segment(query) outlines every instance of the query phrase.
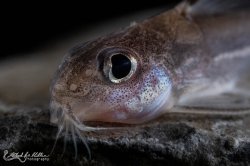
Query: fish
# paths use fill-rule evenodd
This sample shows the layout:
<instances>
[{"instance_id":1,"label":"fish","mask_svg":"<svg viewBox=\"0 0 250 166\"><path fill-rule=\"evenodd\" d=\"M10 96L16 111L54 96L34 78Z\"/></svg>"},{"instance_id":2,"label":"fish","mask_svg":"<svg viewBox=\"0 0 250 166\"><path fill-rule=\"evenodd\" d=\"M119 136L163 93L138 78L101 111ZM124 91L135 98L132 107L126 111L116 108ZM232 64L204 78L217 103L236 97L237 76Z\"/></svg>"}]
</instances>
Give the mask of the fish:
<instances>
[{"instance_id":1,"label":"fish","mask_svg":"<svg viewBox=\"0 0 250 166\"><path fill-rule=\"evenodd\" d=\"M138 23L133 23L121 30L78 45L72 48L63 59L54 76L50 89L51 95L50 107L51 111L51 122L62 126L69 123L78 129L74 130L87 131L97 129L84 125L85 122L92 121L132 124L141 124L155 119L163 114L179 112L176 107L185 108L203 108L206 113L216 114L218 111L223 114L227 114L231 110L236 114L244 110L249 110L250 106L250 8L250 2L246 0L235 1L229 0L215 0L211 1L205 0L191 0L182 2L173 8L162 13L144 20ZM196 113L193 109L188 113ZM202 113L200 109L197 113ZM181 113L185 113L184 109Z\"/></svg>"}]
</instances>

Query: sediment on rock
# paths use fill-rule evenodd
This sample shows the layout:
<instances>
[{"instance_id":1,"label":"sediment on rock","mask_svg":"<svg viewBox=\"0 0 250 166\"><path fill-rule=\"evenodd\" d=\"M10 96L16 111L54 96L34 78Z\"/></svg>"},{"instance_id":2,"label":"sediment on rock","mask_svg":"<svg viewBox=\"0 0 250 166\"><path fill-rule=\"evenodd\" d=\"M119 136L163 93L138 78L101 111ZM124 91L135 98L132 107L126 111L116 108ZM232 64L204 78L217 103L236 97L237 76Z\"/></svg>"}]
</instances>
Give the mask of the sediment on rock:
<instances>
[{"instance_id":1,"label":"sediment on rock","mask_svg":"<svg viewBox=\"0 0 250 166\"><path fill-rule=\"evenodd\" d=\"M8 153L15 152L27 152L31 153L36 152L43 152L43 154L49 155L49 161L39 161L39 164L68 165L170 165L250 165L250 132L249 127L250 119L250 115L240 116L197 115L179 114L168 114L154 121L141 125L118 125L112 124L112 129L93 132L88 132L82 133L86 140L91 151L91 158L90 160L85 146L78 137L76 138L77 148L77 153L75 150L72 135L62 132L58 140L52 153L51 152L56 140L58 127L49 123L49 110L46 108L15 108L7 112L2 112L0 118L0 158L1 165L19 165L20 161L16 159L9 161L3 160L4 150L8 150ZM26 160L25 163L31 164L37 164L37 161L32 161Z\"/></svg>"}]
</instances>

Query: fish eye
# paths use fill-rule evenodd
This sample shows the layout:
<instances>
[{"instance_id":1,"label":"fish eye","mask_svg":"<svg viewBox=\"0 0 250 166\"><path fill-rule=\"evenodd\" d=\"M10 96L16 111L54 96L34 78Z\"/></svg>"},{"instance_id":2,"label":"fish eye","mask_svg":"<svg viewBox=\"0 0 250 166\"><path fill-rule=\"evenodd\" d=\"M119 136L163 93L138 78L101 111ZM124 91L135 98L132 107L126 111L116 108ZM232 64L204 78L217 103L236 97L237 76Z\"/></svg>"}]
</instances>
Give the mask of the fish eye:
<instances>
[{"instance_id":1,"label":"fish eye","mask_svg":"<svg viewBox=\"0 0 250 166\"><path fill-rule=\"evenodd\" d=\"M137 66L137 62L132 53L126 50L122 49L119 49L115 48L117 49L106 50L102 53L105 55L102 55L103 59L100 65L99 65L104 74L111 82L116 83L120 83L125 81L131 78L131 76L135 73Z\"/></svg>"},{"instance_id":2,"label":"fish eye","mask_svg":"<svg viewBox=\"0 0 250 166\"><path fill-rule=\"evenodd\" d=\"M135 69L137 64L135 59L133 57L129 57L123 54L119 53L117 54L115 54L110 57L110 62L109 77L110 81L114 83L119 83L128 80L132 75L135 71L137 69Z\"/></svg>"},{"instance_id":3,"label":"fish eye","mask_svg":"<svg viewBox=\"0 0 250 166\"><path fill-rule=\"evenodd\" d=\"M115 78L120 79L124 78L125 77L130 73L131 69L131 63L130 59L126 56L122 54L116 54L111 57L112 69L111 68L112 73L111 73Z\"/></svg>"}]
</instances>

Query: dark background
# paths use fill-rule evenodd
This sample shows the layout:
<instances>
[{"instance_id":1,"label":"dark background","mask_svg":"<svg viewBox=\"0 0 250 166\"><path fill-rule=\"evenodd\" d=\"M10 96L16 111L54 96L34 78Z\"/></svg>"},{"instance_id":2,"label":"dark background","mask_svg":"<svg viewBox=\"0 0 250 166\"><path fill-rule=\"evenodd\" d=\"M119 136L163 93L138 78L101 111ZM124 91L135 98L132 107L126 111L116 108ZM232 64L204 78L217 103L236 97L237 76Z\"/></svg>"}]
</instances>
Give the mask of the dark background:
<instances>
[{"instance_id":1,"label":"dark background","mask_svg":"<svg viewBox=\"0 0 250 166\"><path fill-rule=\"evenodd\" d=\"M1 44L2 46L0 54L1 55L0 60L11 56L23 54L30 52L42 46L48 41L68 35L70 32L79 30L91 24L131 13L137 11L157 7L166 6L170 4L176 3L176 0L168 0L140 1L131 0L121 1L105 1L91 0L89 1L73 1L53 3L39 1L31 2L26 2L20 1L14 2L12 1L1 5L1 33L2 31L1 40Z\"/></svg>"}]
</instances>

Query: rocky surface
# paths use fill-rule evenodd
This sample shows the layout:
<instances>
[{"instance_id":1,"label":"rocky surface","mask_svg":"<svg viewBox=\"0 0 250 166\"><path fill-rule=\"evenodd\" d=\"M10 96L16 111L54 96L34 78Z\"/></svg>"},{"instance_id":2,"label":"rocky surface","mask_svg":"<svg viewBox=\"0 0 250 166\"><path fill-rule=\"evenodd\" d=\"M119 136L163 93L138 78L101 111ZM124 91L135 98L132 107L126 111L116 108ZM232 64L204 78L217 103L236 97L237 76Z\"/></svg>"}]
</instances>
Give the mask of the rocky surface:
<instances>
[{"instance_id":1,"label":"rocky surface","mask_svg":"<svg viewBox=\"0 0 250 166\"><path fill-rule=\"evenodd\" d=\"M91 151L91 158L90 160L85 146L77 136L77 154L75 151L72 134L65 135L65 132L60 136L52 153L51 152L55 143L57 131L57 127L49 123L49 112L47 108L14 108L6 112L0 111L0 165L24 165L18 159L7 161L3 160L4 150L8 150L7 157L12 152L28 152L32 154L34 152L42 152L46 155L49 155L49 161L34 161L26 160L25 165L48 165L46 164L56 165L133 165L207 165L211 166L216 165L250 165L250 114L240 115L196 115L171 113L149 123L141 125L130 125L128 126L112 124L112 129L83 133Z\"/></svg>"}]
</instances>

